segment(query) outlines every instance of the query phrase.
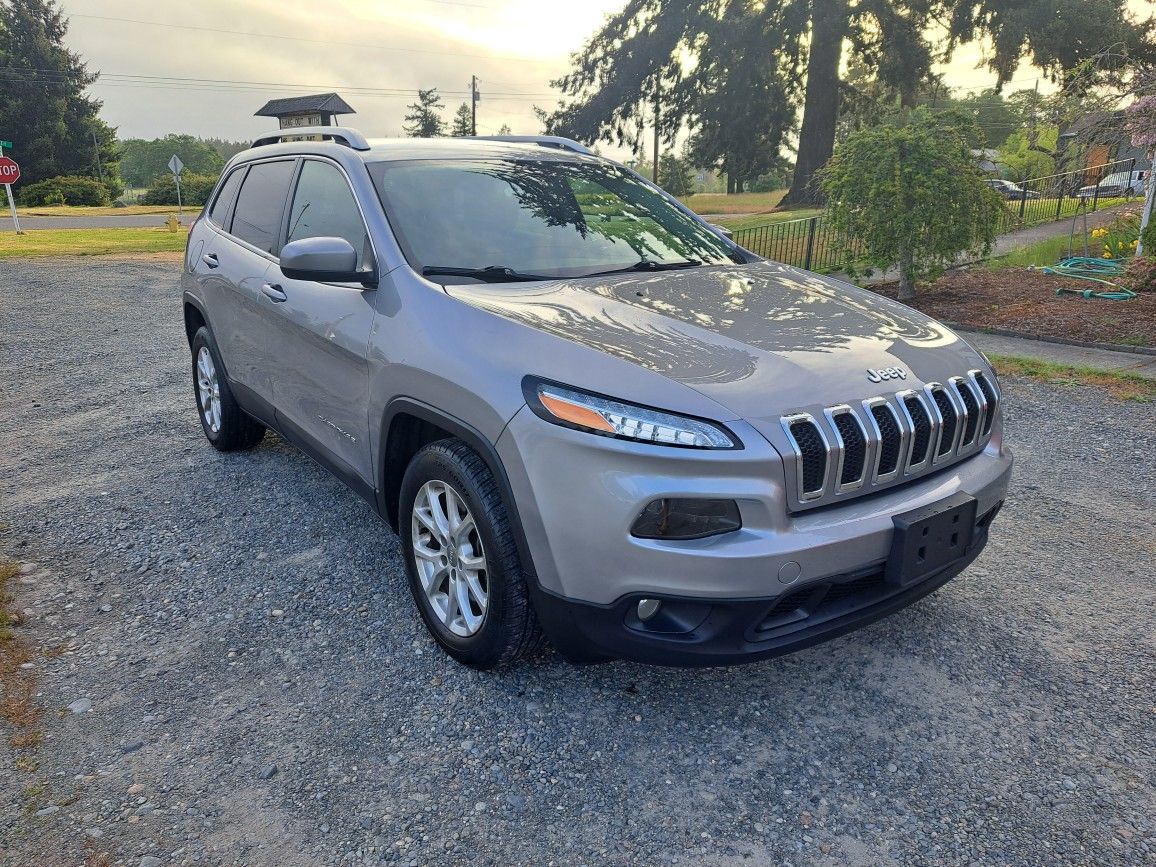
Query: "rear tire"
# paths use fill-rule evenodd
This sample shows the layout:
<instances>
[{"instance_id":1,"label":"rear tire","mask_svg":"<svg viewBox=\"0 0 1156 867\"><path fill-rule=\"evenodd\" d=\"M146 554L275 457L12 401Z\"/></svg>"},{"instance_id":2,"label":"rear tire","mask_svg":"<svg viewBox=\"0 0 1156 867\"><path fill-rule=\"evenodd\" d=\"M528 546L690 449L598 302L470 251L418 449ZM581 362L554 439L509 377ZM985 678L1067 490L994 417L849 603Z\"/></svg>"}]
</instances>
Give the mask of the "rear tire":
<instances>
[{"instance_id":1,"label":"rear tire","mask_svg":"<svg viewBox=\"0 0 1156 867\"><path fill-rule=\"evenodd\" d=\"M519 558L513 529L492 473L478 454L460 441L449 438L426 445L411 460L402 482L399 501L399 527L411 593L429 631L448 654L471 668L486 670L513 663L535 652L542 645L541 631L530 599L525 572Z\"/></svg>"},{"instance_id":2,"label":"rear tire","mask_svg":"<svg viewBox=\"0 0 1156 867\"><path fill-rule=\"evenodd\" d=\"M243 411L236 401L223 370L215 342L208 328L203 326L195 333L191 346L194 395L201 425L207 439L213 447L222 452L251 449L262 440L266 431L266 427Z\"/></svg>"}]
</instances>

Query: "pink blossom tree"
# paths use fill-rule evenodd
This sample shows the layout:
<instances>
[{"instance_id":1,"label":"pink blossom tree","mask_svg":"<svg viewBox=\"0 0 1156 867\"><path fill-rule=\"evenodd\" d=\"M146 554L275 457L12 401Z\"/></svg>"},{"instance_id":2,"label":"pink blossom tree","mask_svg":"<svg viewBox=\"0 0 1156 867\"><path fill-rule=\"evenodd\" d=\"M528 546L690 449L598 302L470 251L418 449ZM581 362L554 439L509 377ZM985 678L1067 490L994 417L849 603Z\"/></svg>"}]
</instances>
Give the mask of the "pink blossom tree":
<instances>
[{"instance_id":1,"label":"pink blossom tree","mask_svg":"<svg viewBox=\"0 0 1156 867\"><path fill-rule=\"evenodd\" d=\"M1156 94L1148 94L1141 97L1126 109L1126 121L1133 145L1144 149L1149 158L1150 165L1146 185L1146 197L1141 220L1140 235L1141 240L1137 248L1137 257L1143 253L1143 243L1144 231L1150 220L1153 208L1153 202L1156 197L1156 174L1153 170L1156 166Z\"/></svg>"}]
</instances>

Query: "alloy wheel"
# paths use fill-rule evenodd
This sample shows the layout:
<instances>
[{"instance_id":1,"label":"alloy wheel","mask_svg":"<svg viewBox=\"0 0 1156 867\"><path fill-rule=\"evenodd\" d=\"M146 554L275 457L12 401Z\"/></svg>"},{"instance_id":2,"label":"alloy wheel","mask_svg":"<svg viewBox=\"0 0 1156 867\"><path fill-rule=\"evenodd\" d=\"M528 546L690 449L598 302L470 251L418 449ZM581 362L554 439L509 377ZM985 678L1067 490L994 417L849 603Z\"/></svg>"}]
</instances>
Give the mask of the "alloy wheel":
<instances>
[{"instance_id":1,"label":"alloy wheel","mask_svg":"<svg viewBox=\"0 0 1156 867\"><path fill-rule=\"evenodd\" d=\"M200 409L205 424L213 434L220 433L222 416L219 380L212 356L207 347L201 346L197 356L197 384Z\"/></svg>"},{"instance_id":2,"label":"alloy wheel","mask_svg":"<svg viewBox=\"0 0 1156 867\"><path fill-rule=\"evenodd\" d=\"M487 564L477 525L462 496L444 481L430 480L419 490L412 509L411 532L415 563L422 588L432 610L445 627L456 636L469 637L478 632L484 622L489 603L489 582Z\"/></svg>"}]
</instances>

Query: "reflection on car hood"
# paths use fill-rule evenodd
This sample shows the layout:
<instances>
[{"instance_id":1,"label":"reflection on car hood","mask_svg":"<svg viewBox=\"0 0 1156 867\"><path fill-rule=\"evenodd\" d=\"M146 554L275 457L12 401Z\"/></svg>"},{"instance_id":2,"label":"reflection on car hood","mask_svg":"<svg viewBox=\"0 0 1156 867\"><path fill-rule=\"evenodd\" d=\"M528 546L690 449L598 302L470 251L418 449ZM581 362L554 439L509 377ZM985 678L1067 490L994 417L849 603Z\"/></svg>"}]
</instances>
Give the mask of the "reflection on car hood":
<instances>
[{"instance_id":1,"label":"reflection on car hood","mask_svg":"<svg viewBox=\"0 0 1156 867\"><path fill-rule=\"evenodd\" d=\"M860 399L964 372L980 363L980 355L946 328L917 311L841 282L770 261L746 265L703 267L681 271L552 281L534 285L453 285L445 288L454 297L499 315L629 361L690 386L747 419L789 410ZM909 378L878 384L868 379L868 370L902 366ZM577 372L565 379L579 386L584 384Z\"/></svg>"}]
</instances>

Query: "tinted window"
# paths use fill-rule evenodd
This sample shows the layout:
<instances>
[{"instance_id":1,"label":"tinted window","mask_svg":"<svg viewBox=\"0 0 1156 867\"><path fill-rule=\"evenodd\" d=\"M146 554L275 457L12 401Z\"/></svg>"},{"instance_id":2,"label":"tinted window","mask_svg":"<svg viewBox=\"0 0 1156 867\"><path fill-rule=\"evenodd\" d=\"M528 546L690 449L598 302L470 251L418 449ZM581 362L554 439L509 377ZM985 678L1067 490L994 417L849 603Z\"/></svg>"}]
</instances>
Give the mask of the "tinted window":
<instances>
[{"instance_id":1,"label":"tinted window","mask_svg":"<svg viewBox=\"0 0 1156 867\"><path fill-rule=\"evenodd\" d=\"M353 194L343 174L334 165L314 160L308 160L303 163L290 214L288 241L317 237L338 237L347 240L359 254L358 269L371 265L371 250L366 229Z\"/></svg>"},{"instance_id":2,"label":"tinted window","mask_svg":"<svg viewBox=\"0 0 1156 867\"><path fill-rule=\"evenodd\" d=\"M232 171L222 186L209 214L210 220L221 226L225 226L228 213L237 196L237 193L246 171L243 167Z\"/></svg>"},{"instance_id":3,"label":"tinted window","mask_svg":"<svg viewBox=\"0 0 1156 867\"><path fill-rule=\"evenodd\" d=\"M260 249L272 253L276 252L284 205L294 164L291 160L251 165L238 196L231 228L232 234Z\"/></svg>"},{"instance_id":4,"label":"tinted window","mask_svg":"<svg viewBox=\"0 0 1156 867\"><path fill-rule=\"evenodd\" d=\"M371 164L370 172L378 188L392 226L415 269L444 267L479 268L498 266L550 277L579 276L646 262L719 264L736 261L732 247L632 174L607 164L564 160L430 160Z\"/></svg>"}]
</instances>

